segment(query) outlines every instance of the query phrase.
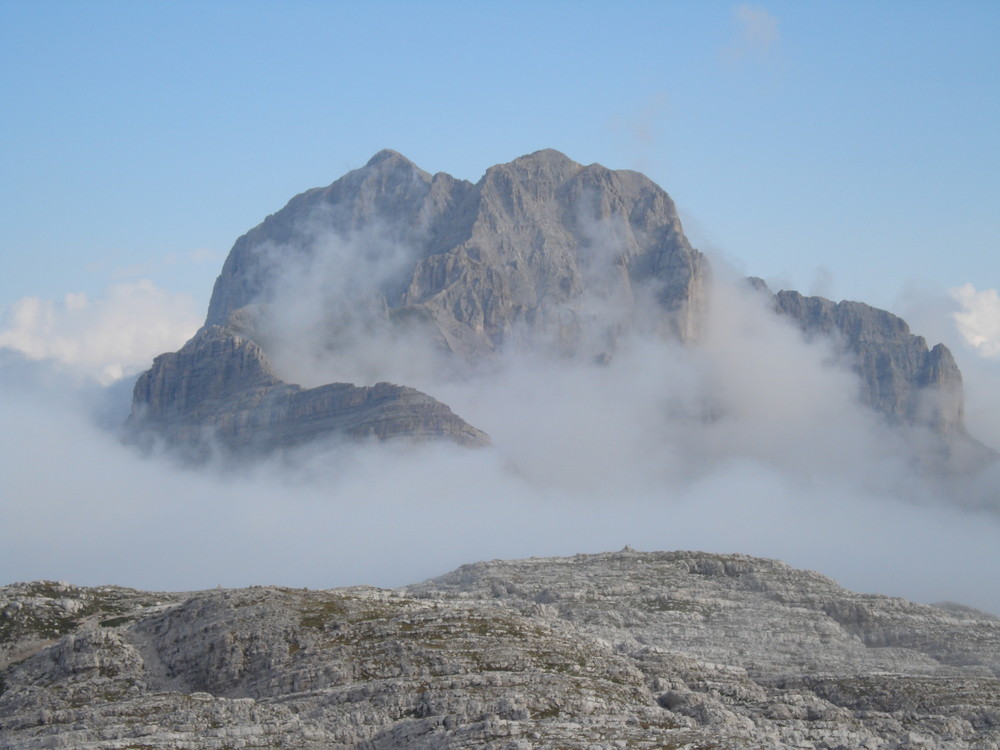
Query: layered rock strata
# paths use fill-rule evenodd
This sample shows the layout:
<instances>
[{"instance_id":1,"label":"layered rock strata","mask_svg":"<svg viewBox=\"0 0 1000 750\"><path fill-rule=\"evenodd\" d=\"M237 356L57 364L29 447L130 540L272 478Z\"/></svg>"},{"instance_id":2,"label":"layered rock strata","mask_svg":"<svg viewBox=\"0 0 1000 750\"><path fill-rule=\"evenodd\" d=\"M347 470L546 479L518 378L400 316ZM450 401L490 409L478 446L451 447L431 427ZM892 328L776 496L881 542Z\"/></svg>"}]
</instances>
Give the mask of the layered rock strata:
<instances>
[{"instance_id":1,"label":"layered rock strata","mask_svg":"<svg viewBox=\"0 0 1000 750\"><path fill-rule=\"evenodd\" d=\"M720 748L996 748L1000 742L1000 619L963 608L924 606L882 596L853 594L817 574L746 556L696 553L642 553L626 550L621 553L474 564L436 580L393 591L366 587L319 591L262 587L183 594L155 594L111 587L88 589L53 583L17 584L0 589L0 736L5 748L303 748Z\"/></svg>"},{"instance_id":2,"label":"layered rock strata","mask_svg":"<svg viewBox=\"0 0 1000 750\"><path fill-rule=\"evenodd\" d=\"M475 184L440 173L430 175L396 152L385 150L332 184L302 193L236 241L215 284L204 329L179 353L158 358L136 387L130 424L134 434L158 435L194 454L203 452L206 434L230 451L280 449L328 436L444 438L465 445L482 445L489 440L427 394L379 383L371 391L337 383L359 354L378 349L383 359L363 374L369 384L386 378L384 357L421 360L444 357L446 379L484 367L501 352L529 348L593 362L607 362L625 332L638 330L689 344L699 342L708 303L708 261L686 240L674 204L662 189L639 173L578 164L557 151L544 150L492 167ZM995 456L964 433L961 374L944 345L931 348L898 317L860 303L831 301L783 290L773 296L776 311L795 320L809 336L831 337L859 375L860 399L919 442L919 461L936 468L973 470ZM301 388L278 377L287 360L323 360L316 388ZM276 363L257 366L251 383L241 368L246 359L263 362L265 351ZM307 382L300 372L289 371L286 379Z\"/></svg>"},{"instance_id":3,"label":"layered rock strata","mask_svg":"<svg viewBox=\"0 0 1000 750\"><path fill-rule=\"evenodd\" d=\"M152 368L139 377L134 390L134 408L127 427L138 440L163 440L196 458L215 445L231 453L253 454L293 447L326 438L367 439L406 438L416 440L444 439L469 447L489 445L489 437L457 417L447 406L414 389L382 382L367 388L341 382L308 389L283 382L272 374L267 358L258 344L227 327L207 326L178 352L157 356Z\"/></svg>"}]
</instances>

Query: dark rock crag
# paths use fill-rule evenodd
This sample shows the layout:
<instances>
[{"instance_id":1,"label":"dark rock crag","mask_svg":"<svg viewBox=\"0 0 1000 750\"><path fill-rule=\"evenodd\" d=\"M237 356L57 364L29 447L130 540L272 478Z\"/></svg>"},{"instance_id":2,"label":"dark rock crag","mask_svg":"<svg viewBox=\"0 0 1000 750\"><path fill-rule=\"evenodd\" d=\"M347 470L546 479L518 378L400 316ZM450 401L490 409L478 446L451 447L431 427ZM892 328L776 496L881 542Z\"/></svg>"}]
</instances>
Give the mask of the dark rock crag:
<instances>
[{"instance_id":1,"label":"dark rock crag","mask_svg":"<svg viewBox=\"0 0 1000 750\"><path fill-rule=\"evenodd\" d=\"M308 390L276 379L260 346L229 328L207 325L178 352L160 355L136 383L131 427L140 437L161 439L194 457L212 443L230 452L256 453L302 445L332 435L354 439L376 438L447 439L464 446L488 446L489 437L457 417L447 406L414 389L382 382L366 388L339 382Z\"/></svg>"}]
</instances>

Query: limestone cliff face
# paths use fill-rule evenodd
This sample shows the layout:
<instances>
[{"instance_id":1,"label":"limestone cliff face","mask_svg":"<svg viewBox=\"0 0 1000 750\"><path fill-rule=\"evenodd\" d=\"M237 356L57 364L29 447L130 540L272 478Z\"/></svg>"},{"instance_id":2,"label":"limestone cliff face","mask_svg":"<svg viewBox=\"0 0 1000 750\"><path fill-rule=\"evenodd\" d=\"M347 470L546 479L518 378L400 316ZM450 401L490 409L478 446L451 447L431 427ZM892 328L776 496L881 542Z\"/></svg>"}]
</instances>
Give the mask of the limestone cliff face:
<instances>
[{"instance_id":1,"label":"limestone cliff face","mask_svg":"<svg viewBox=\"0 0 1000 750\"><path fill-rule=\"evenodd\" d=\"M213 445L235 452L261 452L292 447L327 437L374 438L446 439L467 446L487 446L490 438L455 415L447 406L414 389L386 383L364 388L341 382L308 389L283 382L271 374L267 357L255 342L229 328L208 325L178 352L160 355L136 383L129 427L138 439L160 438L194 458Z\"/></svg>"},{"instance_id":2,"label":"limestone cliff face","mask_svg":"<svg viewBox=\"0 0 1000 750\"><path fill-rule=\"evenodd\" d=\"M486 438L431 398L407 389L348 390L346 384L306 390L280 381L265 357L290 337L306 341L308 352L352 357L348 343L375 341L385 352L405 341L409 357L445 353L448 365L478 365L511 348L534 347L589 361L607 361L624 332L639 329L696 346L705 316L709 269L706 259L687 242L670 196L642 174L578 164L555 150L540 151L490 168L476 184L441 173L430 175L396 152L385 150L329 186L304 192L237 240L214 287L204 330L180 352L159 358L136 386L131 425L149 432L158 430L177 444L214 432L228 447L283 447L326 434L443 437L465 444L482 444ZM961 376L948 350L940 344L931 349L896 316L857 302L833 302L784 290L773 297L778 312L794 319L808 335L834 338L860 377L862 400L895 424L929 439L930 450L953 468L978 466L990 454L964 433ZM316 382L346 378L332 369ZM303 299L313 307L297 310Z\"/></svg>"},{"instance_id":3,"label":"limestone cliff face","mask_svg":"<svg viewBox=\"0 0 1000 750\"><path fill-rule=\"evenodd\" d=\"M430 320L447 348L462 356L476 356L500 348L513 337L545 331L572 345L581 314L572 304L588 294L626 304L647 290L661 304L663 327L685 341L697 337L707 268L704 258L685 239L673 202L664 191L640 173L610 170L597 164L584 167L556 151L545 150L490 168L476 185L439 173L432 177L395 152L385 151L328 187L305 192L237 241L215 286L206 323L223 325L232 313L251 304L273 300L275 268L320 254L331 236L347 240L377 231L379 242L405 248L406 260L375 289L389 316L394 312Z\"/></svg>"},{"instance_id":4,"label":"limestone cliff face","mask_svg":"<svg viewBox=\"0 0 1000 750\"><path fill-rule=\"evenodd\" d=\"M964 420L964 397L961 373L950 351L941 343L929 349L924 337L912 334L905 320L886 311L855 301L836 302L820 297L806 297L795 291L780 291L772 296L778 313L794 320L808 337L827 337L859 376L861 400L909 435L917 458L926 469L951 473L975 472L997 459L996 452L980 443L966 432ZM762 281L753 280L758 289L767 291Z\"/></svg>"},{"instance_id":5,"label":"limestone cliff face","mask_svg":"<svg viewBox=\"0 0 1000 750\"><path fill-rule=\"evenodd\" d=\"M794 319L807 334L829 336L849 353L864 386L861 392L863 400L898 424L923 424L941 433L952 434L964 431L963 394L961 374L949 350L941 343L929 349L924 338L911 333L905 321L890 313L859 302L843 301L836 303L821 297L806 297L794 291L781 291L774 295L776 309L782 314Z\"/></svg>"},{"instance_id":6,"label":"limestone cliff face","mask_svg":"<svg viewBox=\"0 0 1000 750\"><path fill-rule=\"evenodd\" d=\"M449 186L469 186L443 174L432 178L399 154L386 150L373 157L365 167L351 172L328 187L312 189L296 196L280 211L237 239L216 282L210 302L206 325L225 325L232 313L252 303L267 300L274 290L273 284L283 265L299 262L316 251L317 234L332 235L362 232L377 224L381 233L394 242L412 244L426 232L433 231L429 217L435 213L436 204L454 192Z\"/></svg>"},{"instance_id":7,"label":"limestone cliff face","mask_svg":"<svg viewBox=\"0 0 1000 750\"><path fill-rule=\"evenodd\" d=\"M0 744L11 749L60 748L115 750L128 747L361 749L672 748L739 750L746 748L994 748L1000 743L1000 620L969 609L918 605L889 597L851 593L821 575L746 556L680 552L641 553L625 549L619 553L472 564L426 583L395 590L360 587L323 591L266 587L181 594L40 582L0 587Z\"/></svg>"},{"instance_id":8,"label":"limestone cliff face","mask_svg":"<svg viewBox=\"0 0 1000 750\"><path fill-rule=\"evenodd\" d=\"M941 343L929 350L923 337L913 335L903 319L860 302L833 302L822 297L805 297L797 292L781 291L774 295L777 311L793 319L809 334L829 336L851 353L854 365L863 383L862 400L900 424L921 423L945 433L954 433L963 429L962 376L948 348Z\"/></svg>"},{"instance_id":9,"label":"limestone cliff face","mask_svg":"<svg viewBox=\"0 0 1000 750\"><path fill-rule=\"evenodd\" d=\"M669 335L688 341L697 337L707 264L685 239L671 198L651 181L635 172L614 172L599 165L581 166L556 151L542 151L490 169L476 185L443 174L429 175L396 152L384 151L328 187L308 191L236 241L215 285L204 329L180 352L161 356L136 384L130 425L136 433L159 434L175 445L199 446L208 435L229 449L289 447L324 435L444 438L466 445L485 445L489 439L423 393L382 383L368 389L339 384L304 390L277 379L263 351L269 334L261 319L302 292L281 287L291 268L308 277L314 267L325 267L332 285L317 292L319 308L336 308L341 316L320 320L315 348L333 350L345 317L358 329L384 327L432 332L429 342L469 363L523 339L555 345L567 353L579 353L587 325L597 330L594 355L611 345L636 305L637 294L652 298L659 309L656 325ZM578 303L586 297L619 311L607 319L584 312Z\"/></svg>"}]
</instances>

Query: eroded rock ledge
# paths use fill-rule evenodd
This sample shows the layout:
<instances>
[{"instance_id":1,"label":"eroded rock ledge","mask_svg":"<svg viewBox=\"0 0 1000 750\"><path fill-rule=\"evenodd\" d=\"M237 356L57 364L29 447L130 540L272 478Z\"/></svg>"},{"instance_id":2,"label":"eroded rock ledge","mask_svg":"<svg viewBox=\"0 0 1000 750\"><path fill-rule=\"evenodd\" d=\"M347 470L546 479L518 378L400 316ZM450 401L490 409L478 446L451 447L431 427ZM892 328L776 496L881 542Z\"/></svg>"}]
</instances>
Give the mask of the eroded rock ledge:
<instances>
[{"instance_id":1,"label":"eroded rock ledge","mask_svg":"<svg viewBox=\"0 0 1000 750\"><path fill-rule=\"evenodd\" d=\"M140 592L116 587L82 588L48 581L0 588L0 736L6 748L358 748L956 748L996 748L1000 742L1000 619L964 608L925 606L882 596L854 594L817 574L746 556L693 553L626 552L474 564L423 584L389 591L366 587L319 591L266 587L185 594Z\"/></svg>"},{"instance_id":2,"label":"eroded rock ledge","mask_svg":"<svg viewBox=\"0 0 1000 750\"><path fill-rule=\"evenodd\" d=\"M137 440L161 440L195 458L217 445L230 452L250 455L301 445L326 438L373 439L407 438L415 440L443 439L471 447L489 445L489 437L455 415L446 405L415 389L383 382L364 388L347 383L334 383L307 390L274 377L264 351L251 339L229 327L211 326L204 328L178 352L160 355L137 382L128 429Z\"/></svg>"}]
</instances>

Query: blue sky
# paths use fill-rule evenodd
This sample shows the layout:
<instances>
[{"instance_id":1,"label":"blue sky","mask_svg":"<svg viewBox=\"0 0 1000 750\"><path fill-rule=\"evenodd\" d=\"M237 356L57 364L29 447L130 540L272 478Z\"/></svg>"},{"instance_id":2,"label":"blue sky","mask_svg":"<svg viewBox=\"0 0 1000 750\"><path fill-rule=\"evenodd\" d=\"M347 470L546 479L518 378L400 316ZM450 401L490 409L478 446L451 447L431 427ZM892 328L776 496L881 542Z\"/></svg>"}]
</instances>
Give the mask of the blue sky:
<instances>
[{"instance_id":1,"label":"blue sky","mask_svg":"<svg viewBox=\"0 0 1000 750\"><path fill-rule=\"evenodd\" d=\"M113 281L143 278L206 303L211 284L233 240L305 188L327 184L386 146L401 151L426 169L476 180L488 166L547 146L560 149L579 162L643 170L674 196L699 247L718 250L750 272L800 289L892 305L906 285L1000 287L1000 5L994 2L768 3L659 2L607 3L372 3L356 6L320 2L24 3L0 3L0 97L3 101L0 245L7 263L0 287L0 310L29 294L53 300L73 291L99 296Z\"/></svg>"},{"instance_id":2,"label":"blue sky","mask_svg":"<svg viewBox=\"0 0 1000 750\"><path fill-rule=\"evenodd\" d=\"M106 380L145 367L156 353L178 347L203 318L212 284L233 241L302 190L330 183L386 147L399 150L425 169L476 181L487 167L542 148L555 147L579 162L642 170L673 195L694 245L777 287L868 302L904 315L916 331L957 348L978 340L977 354L1000 358L1000 4L994 2L768 3L676 2L421 3L375 2L356 7L326 2L0 2L0 219L0 243L7 271L0 278L0 344L39 358L82 359ZM960 335L953 315L966 315Z\"/></svg>"},{"instance_id":3,"label":"blue sky","mask_svg":"<svg viewBox=\"0 0 1000 750\"><path fill-rule=\"evenodd\" d=\"M551 146L580 162L644 171L673 196L693 244L780 288L866 301L904 314L915 331L952 346L964 375L971 433L1000 449L1000 3L990 2L433 2L87 2L0 0L0 380L0 497L19 500L0 504L0 567L7 576L181 587L273 581L302 585L415 580L482 555L508 556L619 548L625 543L747 551L835 573L853 585L912 596L957 598L1000 612L998 584L966 573L997 570L996 526L970 518L939 518L936 510L871 504L846 480L797 512L803 487L757 466L728 466L703 493L690 492L692 525L717 530L717 518L763 505L756 545L738 539L691 536L667 507L662 538L641 511L619 531L617 510L546 507L550 522L525 524L506 510L520 496L504 482L478 499L482 533L446 559L434 549L484 483L457 487L450 507L437 484L455 478L444 463L405 465L400 474L350 473L348 486L386 512L357 518L381 555L384 518L397 519L402 580L379 577L352 557L354 529L330 508L306 545L288 504L314 513L328 489L290 499L285 479L232 486L138 461L68 405L65 383L15 356L5 370L7 348L99 381L127 408L127 375L146 368L154 355L178 348L204 318L211 287L234 240L302 191L332 182L385 147L400 151L426 170L476 181L490 165ZM409 471L425 497L444 503L425 540L412 533L428 503L406 504ZM582 535L551 546L569 518L577 518ZM900 559L893 569L880 547L897 539ZM858 554L844 555L842 540L859 536ZM520 546L490 547L482 539L495 536ZM323 537L343 533L345 553ZM493 534L498 507L507 526ZM178 539L193 552L177 556ZM958 580L968 591L948 593Z\"/></svg>"}]
</instances>

